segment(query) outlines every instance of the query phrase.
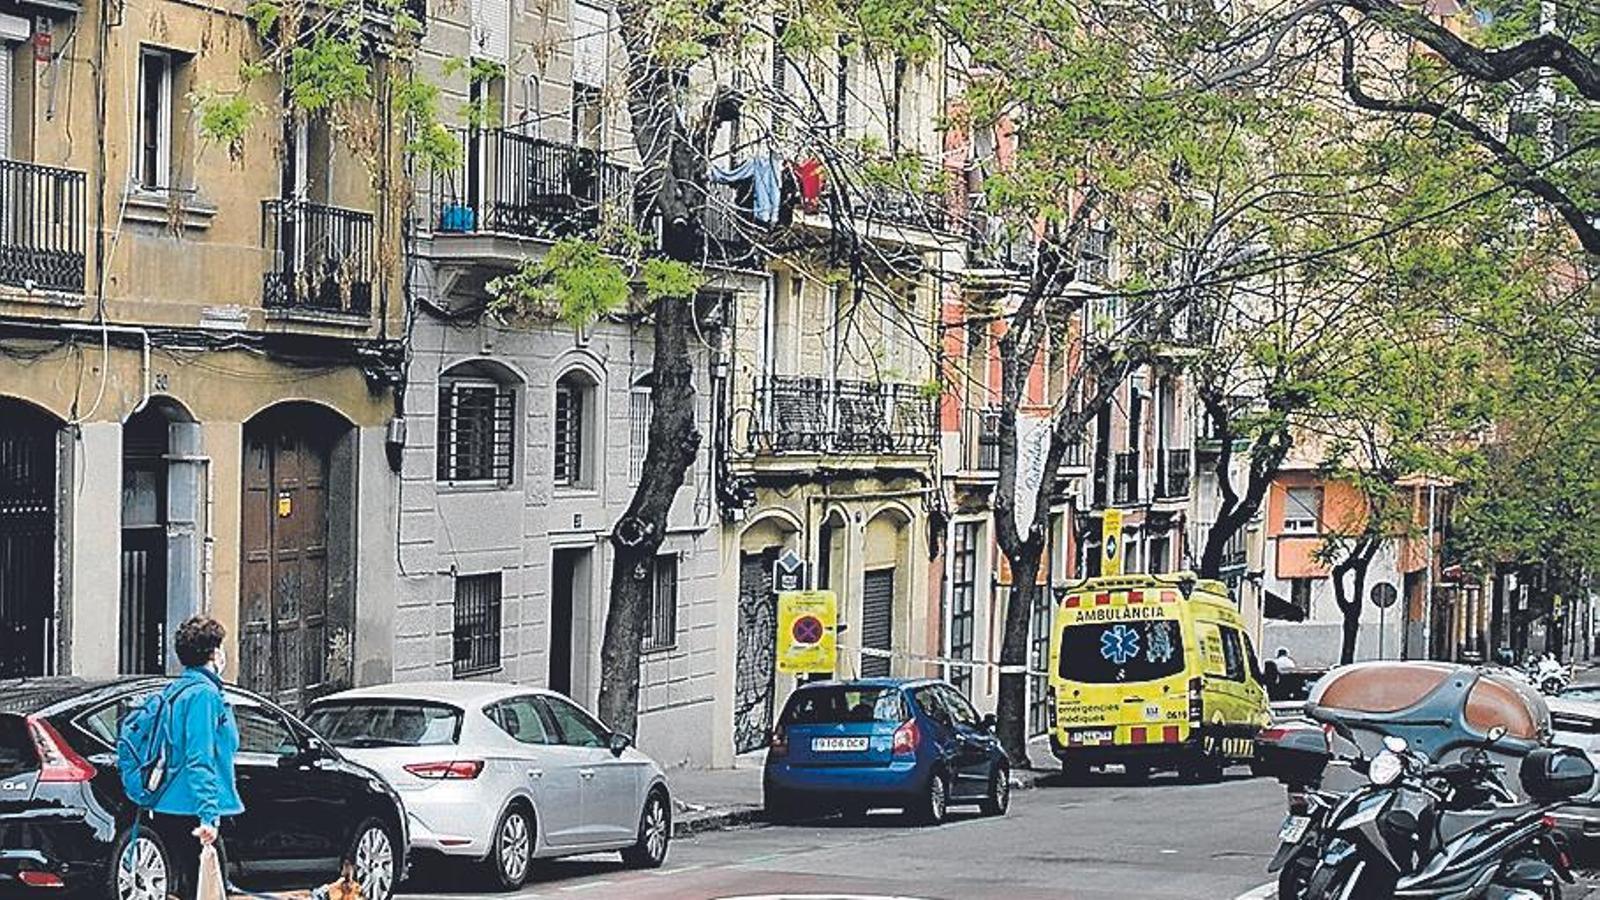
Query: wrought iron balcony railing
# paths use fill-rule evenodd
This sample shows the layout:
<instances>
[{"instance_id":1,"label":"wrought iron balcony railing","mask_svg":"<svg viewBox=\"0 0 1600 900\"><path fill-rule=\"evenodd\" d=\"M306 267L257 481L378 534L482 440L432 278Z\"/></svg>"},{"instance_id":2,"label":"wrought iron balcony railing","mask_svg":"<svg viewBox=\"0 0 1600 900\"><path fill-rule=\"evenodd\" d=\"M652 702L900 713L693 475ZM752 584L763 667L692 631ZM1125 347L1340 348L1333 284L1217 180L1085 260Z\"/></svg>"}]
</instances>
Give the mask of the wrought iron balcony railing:
<instances>
[{"instance_id":1,"label":"wrought iron balcony railing","mask_svg":"<svg viewBox=\"0 0 1600 900\"><path fill-rule=\"evenodd\" d=\"M935 402L919 385L794 376L772 376L755 388L756 415L750 431L751 446L758 452L865 453L931 453L938 438Z\"/></svg>"},{"instance_id":2,"label":"wrought iron balcony railing","mask_svg":"<svg viewBox=\"0 0 1600 900\"><path fill-rule=\"evenodd\" d=\"M1033 251L1030 235L1017 229L1013 223L1006 222L1002 217L973 211L968 217L968 243L970 256L977 266L1020 272L1029 266Z\"/></svg>"},{"instance_id":3,"label":"wrought iron balcony railing","mask_svg":"<svg viewBox=\"0 0 1600 900\"><path fill-rule=\"evenodd\" d=\"M373 214L365 212L290 199L263 200L262 237L264 247L272 253L272 262L263 279L263 305L269 309L280 309L370 315L375 268L375 231Z\"/></svg>"},{"instance_id":4,"label":"wrought iron balcony railing","mask_svg":"<svg viewBox=\"0 0 1600 900\"><path fill-rule=\"evenodd\" d=\"M1189 495L1192 472L1192 451L1188 449L1170 449L1158 456L1157 491L1160 499L1176 499L1185 497Z\"/></svg>"},{"instance_id":5,"label":"wrought iron balcony railing","mask_svg":"<svg viewBox=\"0 0 1600 900\"><path fill-rule=\"evenodd\" d=\"M999 448L1000 410L991 407L966 409L963 416L963 449L962 464L966 470L988 472L997 470L999 465Z\"/></svg>"},{"instance_id":6,"label":"wrought iron balcony railing","mask_svg":"<svg viewBox=\"0 0 1600 900\"><path fill-rule=\"evenodd\" d=\"M1135 451L1117 452L1114 457L1113 488L1113 499L1116 504L1121 505L1139 503L1142 498L1140 487L1139 453Z\"/></svg>"},{"instance_id":7,"label":"wrought iron balcony railing","mask_svg":"<svg viewBox=\"0 0 1600 900\"><path fill-rule=\"evenodd\" d=\"M86 177L84 172L0 158L0 283L26 288L81 293L85 285L86 251Z\"/></svg>"},{"instance_id":8,"label":"wrought iron balcony railing","mask_svg":"<svg viewBox=\"0 0 1600 900\"><path fill-rule=\"evenodd\" d=\"M634 176L628 168L613 161L602 152L499 129L466 129L456 132L467 153L464 167L434 175L434 191L437 208L436 230L448 233L497 233L517 236L551 238L591 235L605 220L632 221Z\"/></svg>"}]
</instances>

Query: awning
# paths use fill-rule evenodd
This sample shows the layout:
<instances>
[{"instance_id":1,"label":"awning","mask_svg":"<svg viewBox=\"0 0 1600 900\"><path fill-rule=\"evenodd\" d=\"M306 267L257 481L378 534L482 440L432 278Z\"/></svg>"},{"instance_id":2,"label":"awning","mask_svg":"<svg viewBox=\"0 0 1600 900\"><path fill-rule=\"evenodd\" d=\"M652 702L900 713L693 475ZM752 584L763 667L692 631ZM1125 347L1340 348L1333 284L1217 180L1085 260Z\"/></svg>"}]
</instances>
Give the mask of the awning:
<instances>
[{"instance_id":1,"label":"awning","mask_svg":"<svg viewBox=\"0 0 1600 900\"><path fill-rule=\"evenodd\" d=\"M1266 591L1263 613L1266 618L1298 622L1305 620L1306 612L1296 604L1271 591Z\"/></svg>"}]
</instances>

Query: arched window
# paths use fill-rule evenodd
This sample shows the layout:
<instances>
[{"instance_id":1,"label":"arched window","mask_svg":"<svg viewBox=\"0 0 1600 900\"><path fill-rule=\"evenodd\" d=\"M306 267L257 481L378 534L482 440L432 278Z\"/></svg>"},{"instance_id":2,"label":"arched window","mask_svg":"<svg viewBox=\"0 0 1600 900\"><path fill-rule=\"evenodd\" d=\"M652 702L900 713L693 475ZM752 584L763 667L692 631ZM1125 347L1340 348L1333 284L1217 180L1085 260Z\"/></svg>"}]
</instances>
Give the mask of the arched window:
<instances>
[{"instance_id":1,"label":"arched window","mask_svg":"<svg viewBox=\"0 0 1600 900\"><path fill-rule=\"evenodd\" d=\"M593 485L592 473L594 466L591 439L595 402L594 382L583 370L573 369L557 380L554 403L553 440L553 481L556 486L585 488Z\"/></svg>"},{"instance_id":2,"label":"arched window","mask_svg":"<svg viewBox=\"0 0 1600 900\"><path fill-rule=\"evenodd\" d=\"M511 375L499 366L479 362L456 365L441 376L439 386L437 447L437 479L442 483L511 485L515 476L516 388Z\"/></svg>"}]
</instances>

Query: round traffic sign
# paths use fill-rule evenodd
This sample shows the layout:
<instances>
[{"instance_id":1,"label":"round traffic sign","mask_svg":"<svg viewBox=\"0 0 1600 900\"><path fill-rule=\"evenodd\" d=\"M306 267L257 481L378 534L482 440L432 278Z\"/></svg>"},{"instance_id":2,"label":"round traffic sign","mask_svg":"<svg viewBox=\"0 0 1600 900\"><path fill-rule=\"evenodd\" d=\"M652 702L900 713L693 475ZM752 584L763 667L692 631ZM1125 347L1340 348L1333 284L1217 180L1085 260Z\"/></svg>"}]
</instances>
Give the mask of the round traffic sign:
<instances>
[{"instance_id":1,"label":"round traffic sign","mask_svg":"<svg viewBox=\"0 0 1600 900\"><path fill-rule=\"evenodd\" d=\"M815 616L806 615L796 619L792 626L791 633L796 643L807 645L818 644L823 638L823 623Z\"/></svg>"},{"instance_id":2,"label":"round traffic sign","mask_svg":"<svg viewBox=\"0 0 1600 900\"><path fill-rule=\"evenodd\" d=\"M1370 594L1371 601L1376 608L1386 609L1394 605L1398 598L1397 589L1391 584L1384 581L1373 585Z\"/></svg>"}]
</instances>

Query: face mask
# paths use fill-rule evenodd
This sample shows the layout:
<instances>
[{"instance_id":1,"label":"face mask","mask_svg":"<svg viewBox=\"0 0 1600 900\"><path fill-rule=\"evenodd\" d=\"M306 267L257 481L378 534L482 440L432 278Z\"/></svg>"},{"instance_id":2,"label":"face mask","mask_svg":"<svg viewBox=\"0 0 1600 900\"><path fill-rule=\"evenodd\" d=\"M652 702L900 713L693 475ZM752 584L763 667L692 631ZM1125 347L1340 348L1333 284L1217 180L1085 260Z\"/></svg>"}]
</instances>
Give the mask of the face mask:
<instances>
[{"instance_id":1,"label":"face mask","mask_svg":"<svg viewBox=\"0 0 1600 900\"><path fill-rule=\"evenodd\" d=\"M224 648L220 646L214 651L210 664L213 670L219 677L225 672L228 660L226 652Z\"/></svg>"}]
</instances>

